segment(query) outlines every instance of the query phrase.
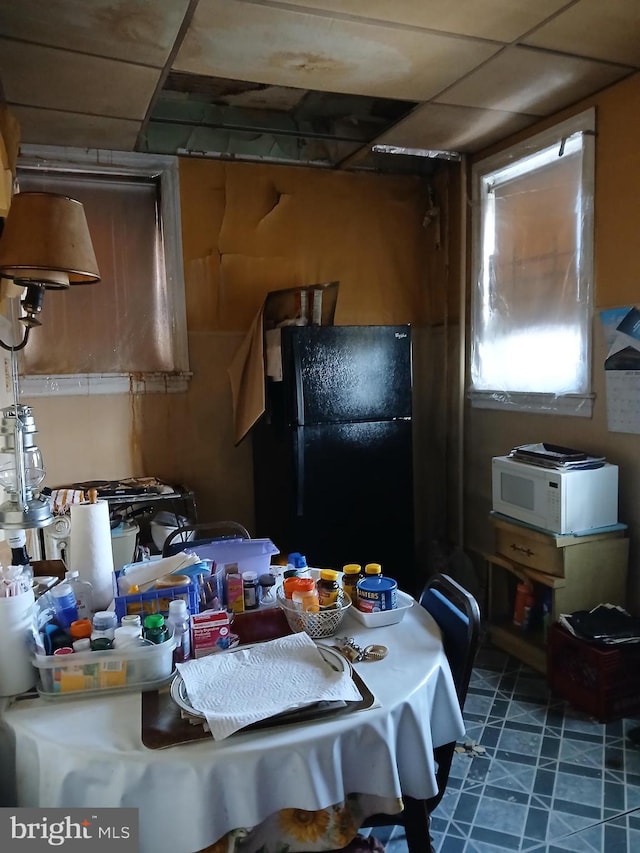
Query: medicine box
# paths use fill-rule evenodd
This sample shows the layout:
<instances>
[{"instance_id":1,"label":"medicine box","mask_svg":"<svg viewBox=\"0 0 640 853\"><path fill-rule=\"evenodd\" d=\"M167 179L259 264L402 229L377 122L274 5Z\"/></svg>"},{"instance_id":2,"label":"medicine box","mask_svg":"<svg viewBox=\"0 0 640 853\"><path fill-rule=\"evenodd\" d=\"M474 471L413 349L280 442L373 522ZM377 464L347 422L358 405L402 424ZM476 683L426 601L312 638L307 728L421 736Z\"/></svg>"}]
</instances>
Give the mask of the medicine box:
<instances>
[{"instance_id":1,"label":"medicine box","mask_svg":"<svg viewBox=\"0 0 640 853\"><path fill-rule=\"evenodd\" d=\"M37 690L43 698L59 698L66 695L96 694L105 691L144 690L156 689L167 681L173 673L173 651L177 641L172 637L163 643L124 647L120 650L78 652L63 656L35 654L32 664L38 669L40 682Z\"/></svg>"},{"instance_id":2,"label":"medicine box","mask_svg":"<svg viewBox=\"0 0 640 853\"><path fill-rule=\"evenodd\" d=\"M193 657L198 659L230 648L231 636L228 611L214 611L210 610L191 616L191 634Z\"/></svg>"}]
</instances>

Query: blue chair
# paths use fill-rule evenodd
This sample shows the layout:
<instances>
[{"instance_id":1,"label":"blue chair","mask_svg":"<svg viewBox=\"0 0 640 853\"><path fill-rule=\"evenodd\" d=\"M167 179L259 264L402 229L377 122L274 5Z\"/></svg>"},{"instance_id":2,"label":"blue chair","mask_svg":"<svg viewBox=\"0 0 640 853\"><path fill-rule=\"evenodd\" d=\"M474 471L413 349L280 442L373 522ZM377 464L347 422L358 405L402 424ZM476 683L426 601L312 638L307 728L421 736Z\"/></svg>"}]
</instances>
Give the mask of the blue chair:
<instances>
[{"instance_id":1,"label":"blue chair","mask_svg":"<svg viewBox=\"0 0 640 853\"><path fill-rule=\"evenodd\" d=\"M475 597L446 574L437 574L428 580L418 602L433 616L441 631L444 649L451 670L461 710L463 709L475 658L480 640L480 611ZM455 741L433 749L437 767L436 778L438 790L435 796L427 800L419 800L404 796L404 811L395 815L375 815L367 819L364 826L368 827L400 825L404 827L409 853L426 853L433 850L430 834L430 816L444 795L456 745Z\"/></svg>"}]
</instances>

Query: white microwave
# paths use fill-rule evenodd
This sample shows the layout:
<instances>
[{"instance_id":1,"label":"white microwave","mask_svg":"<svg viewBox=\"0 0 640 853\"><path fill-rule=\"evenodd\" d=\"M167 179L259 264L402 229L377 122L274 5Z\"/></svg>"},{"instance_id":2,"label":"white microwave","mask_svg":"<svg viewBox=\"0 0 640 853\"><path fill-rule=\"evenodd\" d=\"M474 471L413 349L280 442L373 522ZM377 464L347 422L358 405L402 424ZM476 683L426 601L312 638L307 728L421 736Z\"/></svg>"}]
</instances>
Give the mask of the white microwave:
<instances>
[{"instance_id":1,"label":"white microwave","mask_svg":"<svg viewBox=\"0 0 640 853\"><path fill-rule=\"evenodd\" d=\"M492 458L492 501L493 511L539 528L558 534L578 533L616 524L618 520L618 466L607 463L594 469L565 470L551 469L517 461L505 456Z\"/></svg>"}]
</instances>

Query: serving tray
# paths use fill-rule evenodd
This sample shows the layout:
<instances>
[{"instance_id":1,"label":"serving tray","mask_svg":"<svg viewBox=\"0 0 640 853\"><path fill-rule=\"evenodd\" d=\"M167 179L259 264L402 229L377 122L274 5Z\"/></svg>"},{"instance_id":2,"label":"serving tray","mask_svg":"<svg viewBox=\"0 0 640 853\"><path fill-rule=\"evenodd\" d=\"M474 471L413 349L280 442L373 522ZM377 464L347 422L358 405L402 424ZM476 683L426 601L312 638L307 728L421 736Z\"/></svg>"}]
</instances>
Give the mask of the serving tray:
<instances>
[{"instance_id":1,"label":"serving tray","mask_svg":"<svg viewBox=\"0 0 640 853\"><path fill-rule=\"evenodd\" d=\"M214 742L211 735L202 725L203 718L196 713L186 711L172 698L171 687L156 691L143 692L141 699L141 736L144 746L151 749L161 749L204 739ZM373 707L375 698L361 678L337 652L330 648L319 646L323 656L327 653L333 665L342 667L345 663L362 698L357 702L323 702L297 709L251 724L230 737L252 730L265 729L303 722L307 723L332 717L336 717ZM187 717L192 717L193 722L183 716L183 710ZM180 687L174 687L174 693L178 693ZM335 663L334 656L340 659L340 663Z\"/></svg>"}]
</instances>

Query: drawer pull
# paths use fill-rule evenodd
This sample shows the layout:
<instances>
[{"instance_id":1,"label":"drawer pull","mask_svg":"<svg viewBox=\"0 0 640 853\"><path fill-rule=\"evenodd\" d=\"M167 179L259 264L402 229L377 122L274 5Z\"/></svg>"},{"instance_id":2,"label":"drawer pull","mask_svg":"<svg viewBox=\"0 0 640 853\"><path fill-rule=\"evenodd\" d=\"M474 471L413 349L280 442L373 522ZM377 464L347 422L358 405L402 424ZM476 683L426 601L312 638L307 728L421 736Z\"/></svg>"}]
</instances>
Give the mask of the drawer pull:
<instances>
[{"instance_id":1,"label":"drawer pull","mask_svg":"<svg viewBox=\"0 0 640 853\"><path fill-rule=\"evenodd\" d=\"M534 552L530 549L523 546L520 546L514 543L510 544L511 550L523 553L527 556L530 557L534 556Z\"/></svg>"}]
</instances>

